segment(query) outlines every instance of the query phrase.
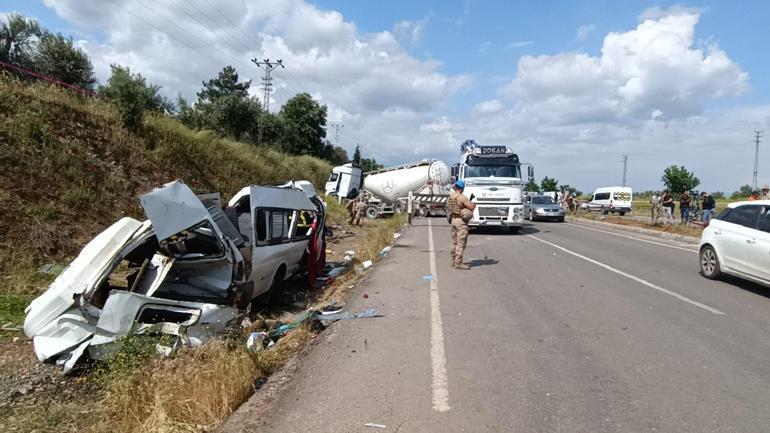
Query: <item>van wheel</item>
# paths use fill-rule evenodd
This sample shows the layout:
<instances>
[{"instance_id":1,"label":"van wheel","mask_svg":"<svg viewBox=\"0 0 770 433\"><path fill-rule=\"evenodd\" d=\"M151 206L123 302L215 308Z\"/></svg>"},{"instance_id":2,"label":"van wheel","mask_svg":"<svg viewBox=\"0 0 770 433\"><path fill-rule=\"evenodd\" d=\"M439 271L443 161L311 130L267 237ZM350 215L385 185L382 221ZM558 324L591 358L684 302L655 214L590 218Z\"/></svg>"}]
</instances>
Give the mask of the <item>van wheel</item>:
<instances>
[{"instance_id":1,"label":"van wheel","mask_svg":"<svg viewBox=\"0 0 770 433\"><path fill-rule=\"evenodd\" d=\"M721 273L720 263L714 248L710 245L706 245L701 250L699 254L701 272L704 277L711 279L715 279L719 277Z\"/></svg>"},{"instance_id":2,"label":"van wheel","mask_svg":"<svg viewBox=\"0 0 770 433\"><path fill-rule=\"evenodd\" d=\"M603 215L607 215L609 214L609 210L604 208L604 206L602 206L601 209L601 214Z\"/></svg>"},{"instance_id":3,"label":"van wheel","mask_svg":"<svg viewBox=\"0 0 770 433\"><path fill-rule=\"evenodd\" d=\"M624 216L626 212L622 211L620 212L619 213L620 216Z\"/></svg>"}]
</instances>

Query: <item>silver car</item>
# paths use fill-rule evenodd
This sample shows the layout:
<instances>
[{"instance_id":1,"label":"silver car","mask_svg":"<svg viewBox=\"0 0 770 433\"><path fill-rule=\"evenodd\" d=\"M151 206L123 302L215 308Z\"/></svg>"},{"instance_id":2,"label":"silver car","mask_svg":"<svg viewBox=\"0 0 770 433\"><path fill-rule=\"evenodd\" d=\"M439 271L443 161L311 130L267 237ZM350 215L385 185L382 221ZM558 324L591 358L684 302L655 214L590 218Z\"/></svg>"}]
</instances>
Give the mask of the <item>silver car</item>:
<instances>
[{"instance_id":1,"label":"silver car","mask_svg":"<svg viewBox=\"0 0 770 433\"><path fill-rule=\"evenodd\" d=\"M530 221L541 220L554 220L563 222L565 218L565 210L548 195L534 195L525 198L525 214Z\"/></svg>"}]
</instances>

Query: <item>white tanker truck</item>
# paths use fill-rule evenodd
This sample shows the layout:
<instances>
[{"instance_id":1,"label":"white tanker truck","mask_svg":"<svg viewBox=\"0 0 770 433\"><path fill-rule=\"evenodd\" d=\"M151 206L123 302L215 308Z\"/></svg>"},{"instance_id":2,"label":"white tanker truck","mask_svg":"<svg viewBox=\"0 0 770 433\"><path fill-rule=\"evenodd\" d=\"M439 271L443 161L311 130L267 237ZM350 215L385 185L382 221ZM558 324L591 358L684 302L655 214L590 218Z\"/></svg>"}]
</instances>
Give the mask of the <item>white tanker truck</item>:
<instances>
[{"instance_id":1,"label":"white tanker truck","mask_svg":"<svg viewBox=\"0 0 770 433\"><path fill-rule=\"evenodd\" d=\"M413 204L420 214L424 215L434 208L443 208L448 192L448 185L451 181L449 168L444 162L436 160L425 160L374 171L363 174L363 188L361 188L361 168L351 164L335 167L326 185L326 194L342 197L353 198L361 191L366 205L366 217L373 219L382 215L405 212L407 208L407 201L410 191L415 198Z\"/></svg>"}]
</instances>

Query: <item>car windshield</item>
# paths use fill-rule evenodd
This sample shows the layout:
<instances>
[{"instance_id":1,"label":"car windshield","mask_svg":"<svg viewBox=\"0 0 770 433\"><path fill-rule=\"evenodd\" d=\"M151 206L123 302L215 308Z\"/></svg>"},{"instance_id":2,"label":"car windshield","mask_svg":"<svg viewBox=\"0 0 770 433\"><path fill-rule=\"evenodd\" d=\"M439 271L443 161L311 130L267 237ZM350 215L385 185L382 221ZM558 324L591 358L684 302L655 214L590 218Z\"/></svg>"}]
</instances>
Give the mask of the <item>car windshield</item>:
<instances>
[{"instance_id":1,"label":"car windshield","mask_svg":"<svg viewBox=\"0 0 770 433\"><path fill-rule=\"evenodd\" d=\"M532 200L532 204L546 205L555 203L553 199L550 197L533 197Z\"/></svg>"},{"instance_id":2,"label":"car windshield","mask_svg":"<svg viewBox=\"0 0 770 433\"><path fill-rule=\"evenodd\" d=\"M521 178L519 166L515 165L470 165L466 167L465 176L466 178L477 177L500 177Z\"/></svg>"}]
</instances>

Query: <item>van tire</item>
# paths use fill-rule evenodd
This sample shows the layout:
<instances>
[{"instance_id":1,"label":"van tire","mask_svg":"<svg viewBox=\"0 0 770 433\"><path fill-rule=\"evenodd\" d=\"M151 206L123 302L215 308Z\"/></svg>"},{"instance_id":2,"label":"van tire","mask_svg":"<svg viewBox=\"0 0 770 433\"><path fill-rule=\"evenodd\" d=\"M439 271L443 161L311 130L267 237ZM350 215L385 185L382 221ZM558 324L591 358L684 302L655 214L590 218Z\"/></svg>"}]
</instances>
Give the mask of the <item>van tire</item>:
<instances>
[{"instance_id":1,"label":"van tire","mask_svg":"<svg viewBox=\"0 0 770 433\"><path fill-rule=\"evenodd\" d=\"M624 216L626 212L624 211L623 211L619 212L620 217L621 216Z\"/></svg>"},{"instance_id":2,"label":"van tire","mask_svg":"<svg viewBox=\"0 0 770 433\"><path fill-rule=\"evenodd\" d=\"M601 208L601 214L604 215L608 215L610 211L603 206Z\"/></svg>"}]
</instances>

